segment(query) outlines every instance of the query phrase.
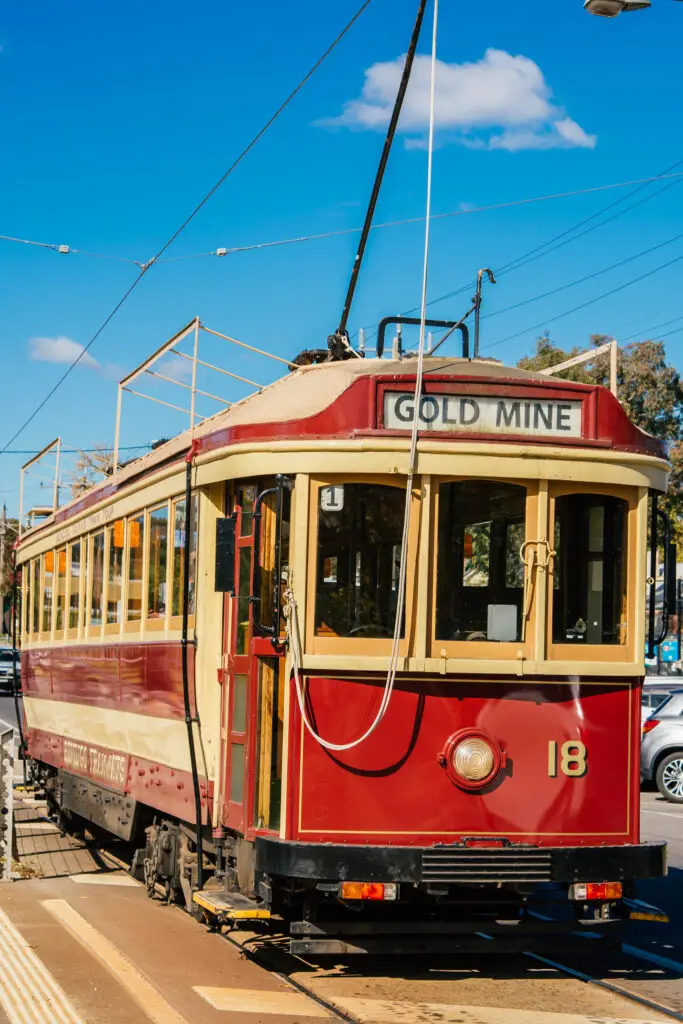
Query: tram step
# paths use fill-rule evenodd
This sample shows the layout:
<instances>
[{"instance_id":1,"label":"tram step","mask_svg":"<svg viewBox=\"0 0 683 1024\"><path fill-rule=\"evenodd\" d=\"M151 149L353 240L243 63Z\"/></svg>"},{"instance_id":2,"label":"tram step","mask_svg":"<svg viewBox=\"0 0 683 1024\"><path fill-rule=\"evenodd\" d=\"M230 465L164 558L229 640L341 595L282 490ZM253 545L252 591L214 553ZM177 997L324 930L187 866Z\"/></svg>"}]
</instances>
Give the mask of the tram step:
<instances>
[{"instance_id":1,"label":"tram step","mask_svg":"<svg viewBox=\"0 0 683 1024\"><path fill-rule=\"evenodd\" d=\"M270 910L263 904L237 893L229 893L213 890L203 890L194 892L192 901L213 916L223 919L236 920L266 920L270 918L271 914Z\"/></svg>"}]
</instances>

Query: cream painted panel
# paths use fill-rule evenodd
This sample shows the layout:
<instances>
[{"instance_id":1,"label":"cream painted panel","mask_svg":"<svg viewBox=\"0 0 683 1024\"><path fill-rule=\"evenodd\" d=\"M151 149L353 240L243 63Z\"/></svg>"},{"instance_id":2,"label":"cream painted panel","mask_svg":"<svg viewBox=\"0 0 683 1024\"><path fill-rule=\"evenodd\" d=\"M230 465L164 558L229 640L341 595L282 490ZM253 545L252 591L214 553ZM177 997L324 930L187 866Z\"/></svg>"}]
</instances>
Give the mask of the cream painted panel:
<instances>
[{"instance_id":1,"label":"cream painted panel","mask_svg":"<svg viewBox=\"0 0 683 1024\"><path fill-rule=\"evenodd\" d=\"M26 697L24 701L28 726L94 745L120 751L180 770L190 771L187 731L184 721L164 719L111 709Z\"/></svg>"}]
</instances>

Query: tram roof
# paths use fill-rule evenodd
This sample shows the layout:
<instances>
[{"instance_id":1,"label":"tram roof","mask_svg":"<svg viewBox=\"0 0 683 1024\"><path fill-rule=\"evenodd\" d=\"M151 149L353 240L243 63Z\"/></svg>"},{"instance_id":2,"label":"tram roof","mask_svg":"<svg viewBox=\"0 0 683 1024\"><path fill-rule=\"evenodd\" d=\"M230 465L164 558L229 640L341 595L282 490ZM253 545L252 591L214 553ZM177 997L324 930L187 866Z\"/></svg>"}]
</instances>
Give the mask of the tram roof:
<instances>
[{"instance_id":1,"label":"tram roof","mask_svg":"<svg viewBox=\"0 0 683 1024\"><path fill-rule=\"evenodd\" d=\"M86 506L110 496L133 480L183 456L195 440L202 450L216 449L238 442L233 433L249 435L260 425L301 423L324 414L361 378L370 379L380 377L391 382L414 380L417 366L415 358L405 357L400 360L371 358L326 362L298 367L264 388L244 398L195 426L194 431L187 430L121 468L118 472L58 509L56 513L26 533L33 533L53 523L65 520L78 513ZM606 395L630 429L639 449L646 454L665 458L663 444L633 425L611 394L603 388L566 380L519 368L506 366L496 360L425 356L423 366L424 378L444 382L460 380L481 384L492 383L511 386L533 383L543 387L545 394L558 389L565 397L572 391L576 396L597 390ZM326 432L323 428L316 436L324 436Z\"/></svg>"}]
</instances>

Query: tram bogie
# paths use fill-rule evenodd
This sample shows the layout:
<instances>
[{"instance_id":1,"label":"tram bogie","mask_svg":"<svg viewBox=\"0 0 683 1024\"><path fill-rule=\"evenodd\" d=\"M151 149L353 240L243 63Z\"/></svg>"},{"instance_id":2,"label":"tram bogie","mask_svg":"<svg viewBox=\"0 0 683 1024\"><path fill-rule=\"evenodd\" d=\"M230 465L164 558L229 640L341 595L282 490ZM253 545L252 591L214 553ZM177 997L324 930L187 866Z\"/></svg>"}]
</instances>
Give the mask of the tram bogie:
<instances>
[{"instance_id":1,"label":"tram bogie","mask_svg":"<svg viewBox=\"0 0 683 1024\"><path fill-rule=\"evenodd\" d=\"M411 361L355 360L306 366L122 471L22 537L17 556L23 572L22 671L29 751L50 785L55 804L139 847L134 866L146 880L226 921L287 915L297 951L350 951L434 940L462 950L484 921L510 949L544 924L529 914L530 901L544 897L576 921L615 929L636 879L665 872L664 846L640 842L638 757L645 629L646 555L651 496L666 489L667 467L660 444L632 425L614 397L602 388L553 380L485 360L427 359L420 402ZM412 430L417 430L417 464L408 491L406 477Z\"/></svg>"}]
</instances>

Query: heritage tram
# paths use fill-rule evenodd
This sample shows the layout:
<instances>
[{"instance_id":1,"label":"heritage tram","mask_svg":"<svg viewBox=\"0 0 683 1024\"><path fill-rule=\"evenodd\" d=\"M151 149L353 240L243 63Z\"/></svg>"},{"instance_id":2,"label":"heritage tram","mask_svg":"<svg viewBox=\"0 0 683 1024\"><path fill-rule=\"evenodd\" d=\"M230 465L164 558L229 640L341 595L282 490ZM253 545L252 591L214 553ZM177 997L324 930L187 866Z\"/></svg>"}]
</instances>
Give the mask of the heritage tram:
<instances>
[{"instance_id":1,"label":"heritage tram","mask_svg":"<svg viewBox=\"0 0 683 1024\"><path fill-rule=\"evenodd\" d=\"M462 944L463 933L520 934L531 894L551 891L580 920L610 928L636 879L665 873L665 846L639 842L639 743L650 501L668 485L663 445L633 425L609 390L505 367L492 360L425 356L418 388L415 359L345 359L304 366L122 469L21 537L17 552L23 580L22 671L28 750L56 811L136 844L135 871L207 913L228 920L283 914L290 920L294 951L379 949L383 939ZM415 472L405 499L411 443L415 442Z\"/></svg>"}]
</instances>

